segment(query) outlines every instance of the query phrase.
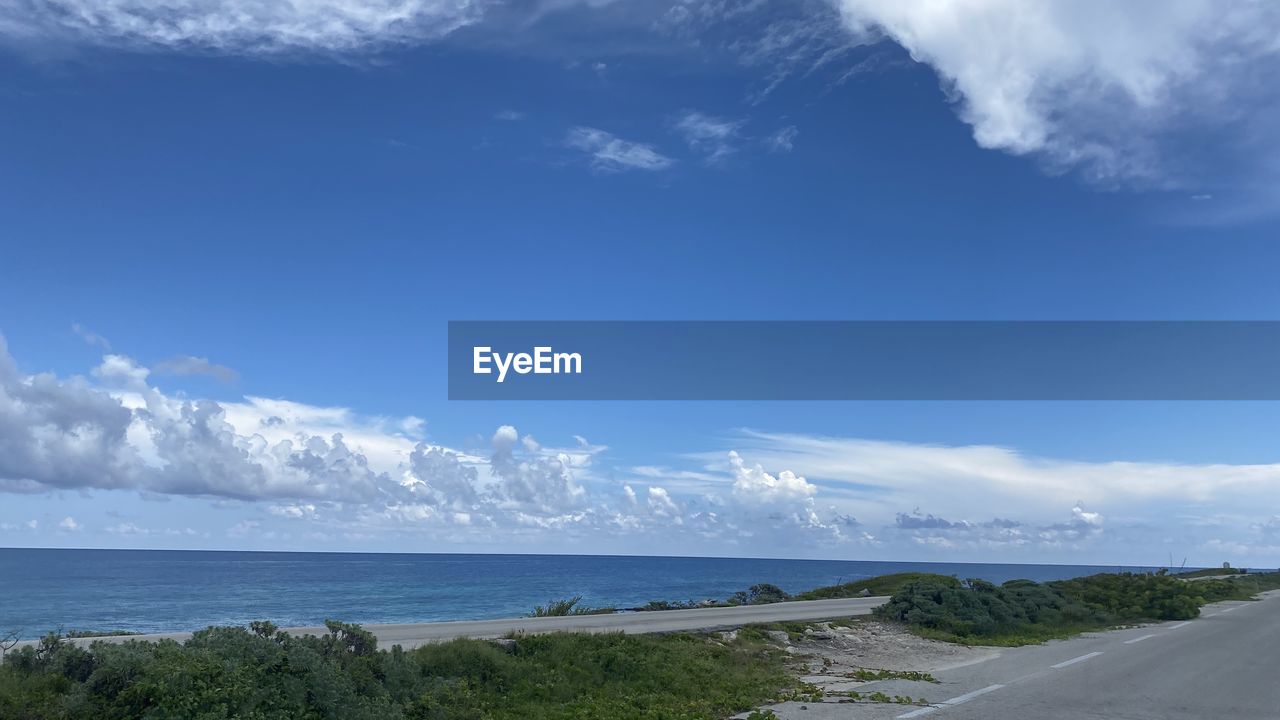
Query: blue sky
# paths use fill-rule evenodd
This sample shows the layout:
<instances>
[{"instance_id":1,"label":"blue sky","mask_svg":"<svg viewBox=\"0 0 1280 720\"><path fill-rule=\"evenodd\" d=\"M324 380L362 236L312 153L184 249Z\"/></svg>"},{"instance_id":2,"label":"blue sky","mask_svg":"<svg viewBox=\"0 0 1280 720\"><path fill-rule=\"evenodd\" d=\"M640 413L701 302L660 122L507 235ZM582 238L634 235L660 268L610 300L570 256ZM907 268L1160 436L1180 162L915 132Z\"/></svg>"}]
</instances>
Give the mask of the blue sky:
<instances>
[{"instance_id":1,"label":"blue sky","mask_svg":"<svg viewBox=\"0 0 1280 720\"><path fill-rule=\"evenodd\" d=\"M275 7L232 0L98 3L49 1L0 5L0 336L0 545L658 553L1047 562L1280 564L1280 462L1273 448L1278 409L1269 403L447 403L444 323L459 319L1272 319L1279 304L1274 90L1276 10L1190 1L1105 7L1054 1L1020 12L1002 3L776 2L322 2Z\"/></svg>"}]
</instances>

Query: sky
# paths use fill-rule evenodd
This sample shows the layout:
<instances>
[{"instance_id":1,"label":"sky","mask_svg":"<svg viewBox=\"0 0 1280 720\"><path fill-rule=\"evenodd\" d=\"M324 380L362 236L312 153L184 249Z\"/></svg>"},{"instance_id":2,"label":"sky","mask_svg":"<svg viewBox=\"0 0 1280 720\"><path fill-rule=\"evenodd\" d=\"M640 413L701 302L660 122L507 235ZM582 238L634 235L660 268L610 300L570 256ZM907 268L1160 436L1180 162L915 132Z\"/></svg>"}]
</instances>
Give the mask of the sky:
<instances>
[{"instance_id":1,"label":"sky","mask_svg":"<svg viewBox=\"0 0 1280 720\"><path fill-rule=\"evenodd\" d=\"M1266 402L448 402L445 366L446 322L471 319L1273 320L1280 305L1280 182L1280 7L1247 1L1079 2L828 0L323 0L280 4L232 0L0 0L0 546L648 554L1147 565L1280 565L1280 407Z\"/></svg>"}]
</instances>

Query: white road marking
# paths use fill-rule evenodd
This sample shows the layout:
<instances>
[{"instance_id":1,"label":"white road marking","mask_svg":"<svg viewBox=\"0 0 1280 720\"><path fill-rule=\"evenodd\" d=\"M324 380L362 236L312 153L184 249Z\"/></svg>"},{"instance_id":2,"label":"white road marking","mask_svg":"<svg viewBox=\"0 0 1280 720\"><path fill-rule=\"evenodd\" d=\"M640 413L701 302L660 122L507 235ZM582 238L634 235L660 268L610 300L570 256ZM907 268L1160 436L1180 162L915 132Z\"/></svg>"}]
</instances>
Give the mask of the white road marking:
<instances>
[{"instance_id":1,"label":"white road marking","mask_svg":"<svg viewBox=\"0 0 1280 720\"><path fill-rule=\"evenodd\" d=\"M958 705L962 704L974 698L1005 687L1003 684L996 684L959 696L897 716L897 720L919 717L947 707Z\"/></svg>"},{"instance_id":2,"label":"white road marking","mask_svg":"<svg viewBox=\"0 0 1280 720\"><path fill-rule=\"evenodd\" d=\"M1092 652L1051 666L1051 668L1058 669L1064 668L1069 666L1093 658L1104 653L1100 651Z\"/></svg>"},{"instance_id":3,"label":"white road marking","mask_svg":"<svg viewBox=\"0 0 1280 720\"><path fill-rule=\"evenodd\" d=\"M1234 610L1238 608L1240 606L1234 606L1223 610L1218 614L1223 614L1234 611Z\"/></svg>"},{"instance_id":4,"label":"white road marking","mask_svg":"<svg viewBox=\"0 0 1280 720\"><path fill-rule=\"evenodd\" d=\"M1188 622L1184 622L1177 625L1171 627L1170 630L1179 629L1187 626L1191 624L1189 620Z\"/></svg>"},{"instance_id":5,"label":"white road marking","mask_svg":"<svg viewBox=\"0 0 1280 720\"><path fill-rule=\"evenodd\" d=\"M1140 642L1156 636L1153 634L1147 634L1139 637L1124 641L1124 644L1132 644Z\"/></svg>"}]
</instances>

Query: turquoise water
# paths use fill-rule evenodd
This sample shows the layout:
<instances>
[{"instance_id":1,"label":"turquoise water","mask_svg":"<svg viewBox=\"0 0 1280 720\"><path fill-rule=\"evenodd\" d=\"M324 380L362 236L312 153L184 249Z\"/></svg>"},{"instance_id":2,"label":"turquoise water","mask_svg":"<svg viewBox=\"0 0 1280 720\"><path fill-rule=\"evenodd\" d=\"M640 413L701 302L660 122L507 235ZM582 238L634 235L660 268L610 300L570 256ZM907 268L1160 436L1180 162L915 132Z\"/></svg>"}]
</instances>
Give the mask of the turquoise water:
<instances>
[{"instance_id":1,"label":"turquoise water","mask_svg":"<svg viewBox=\"0 0 1280 720\"><path fill-rule=\"evenodd\" d=\"M654 599L681 600L726 597L757 582L771 582L793 592L834 583L900 571L926 571L1001 582L1017 578L1045 581L1118 569L1094 566L969 564L850 561L537 555L281 553L258 552L0 549L0 576L6 583L0 598L0 635L15 629L28 639L54 629L166 632L269 619L282 626L320 624L326 617L361 623L414 622L520 616L547 600L580 594L590 605L633 607Z\"/></svg>"}]
</instances>

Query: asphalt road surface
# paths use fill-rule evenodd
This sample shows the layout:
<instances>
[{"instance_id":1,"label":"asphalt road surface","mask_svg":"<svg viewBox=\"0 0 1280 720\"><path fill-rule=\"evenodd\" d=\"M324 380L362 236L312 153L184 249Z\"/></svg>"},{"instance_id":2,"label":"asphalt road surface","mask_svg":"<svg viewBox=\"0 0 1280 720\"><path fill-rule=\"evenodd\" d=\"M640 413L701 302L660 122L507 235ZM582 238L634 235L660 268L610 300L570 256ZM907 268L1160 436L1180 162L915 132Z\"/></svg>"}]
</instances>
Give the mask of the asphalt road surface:
<instances>
[{"instance_id":1,"label":"asphalt road surface","mask_svg":"<svg viewBox=\"0 0 1280 720\"><path fill-rule=\"evenodd\" d=\"M374 633L383 649L397 644L408 649L429 643L464 637L485 639L498 638L512 632L543 633L558 631L652 633L729 628L755 623L822 620L871 614L872 609L888 600L882 596L861 598L787 602L764 605L576 616L405 624L364 625L365 629ZM183 641L191 637L190 633L121 636L77 640L83 646L97 639L110 641L171 639ZM285 628L292 634L325 634L325 627Z\"/></svg>"},{"instance_id":2,"label":"asphalt road surface","mask_svg":"<svg viewBox=\"0 0 1280 720\"><path fill-rule=\"evenodd\" d=\"M803 710L794 702L776 708L780 717L819 720L851 718L954 720L1277 720L1280 714L1280 592L1264 593L1259 601L1218 603L1204 607L1199 619L1096 633L1065 641L1005 650L990 660L934 673L939 684L887 681L863 686L859 691L922 696L933 704L924 706L810 704Z\"/></svg>"}]
</instances>

